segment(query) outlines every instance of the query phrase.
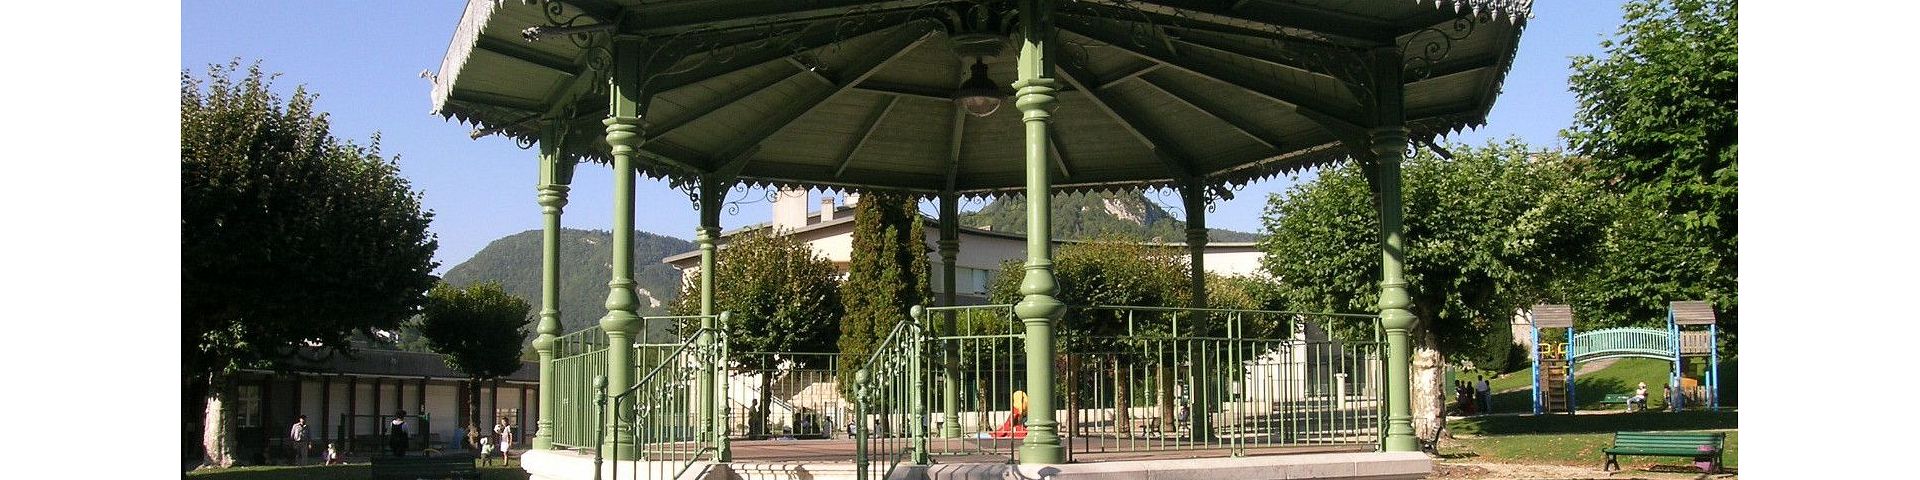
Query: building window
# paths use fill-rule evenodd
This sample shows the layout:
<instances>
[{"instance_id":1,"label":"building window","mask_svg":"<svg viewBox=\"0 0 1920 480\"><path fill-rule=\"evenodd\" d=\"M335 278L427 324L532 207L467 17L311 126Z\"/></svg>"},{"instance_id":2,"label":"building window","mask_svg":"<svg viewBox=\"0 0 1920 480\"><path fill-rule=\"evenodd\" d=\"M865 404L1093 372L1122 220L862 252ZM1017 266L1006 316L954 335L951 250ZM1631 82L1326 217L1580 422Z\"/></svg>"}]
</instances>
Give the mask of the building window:
<instances>
[{"instance_id":1,"label":"building window","mask_svg":"<svg viewBox=\"0 0 1920 480\"><path fill-rule=\"evenodd\" d=\"M235 419L239 427L259 427L261 423L261 388L257 385L238 385L234 400Z\"/></svg>"}]
</instances>

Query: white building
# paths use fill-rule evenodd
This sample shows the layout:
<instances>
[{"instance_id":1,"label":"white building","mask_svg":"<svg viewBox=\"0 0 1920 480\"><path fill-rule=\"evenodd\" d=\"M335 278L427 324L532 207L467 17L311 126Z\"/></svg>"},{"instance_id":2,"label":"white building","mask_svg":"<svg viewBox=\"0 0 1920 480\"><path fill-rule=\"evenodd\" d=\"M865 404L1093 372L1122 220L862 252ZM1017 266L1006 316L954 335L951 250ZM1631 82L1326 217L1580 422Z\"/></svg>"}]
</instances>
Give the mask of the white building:
<instances>
[{"instance_id":1,"label":"white building","mask_svg":"<svg viewBox=\"0 0 1920 480\"><path fill-rule=\"evenodd\" d=\"M830 260L844 273L852 254L853 208L859 197L854 194L845 195L845 202L839 202L831 195L821 194L817 209L811 209L807 191L779 191L773 200L773 220L725 232L718 242L723 248L728 238L741 233L776 227L812 246L814 251ZM957 303L965 305L986 303L987 290L1005 260L1025 260L1026 239L1024 235L961 226L955 268ZM1204 253L1204 268L1211 273L1230 276L1258 275L1262 255L1255 242L1209 242ZM685 281L691 281L698 272L699 252L695 250L666 257L662 261L679 269ZM937 299L945 290L942 269L944 264L937 250L929 253L931 287ZM923 217L928 246L938 245L939 225L936 219ZM1055 240L1056 245L1071 241ZM1185 246L1182 242L1168 246Z\"/></svg>"},{"instance_id":2,"label":"white building","mask_svg":"<svg viewBox=\"0 0 1920 480\"><path fill-rule=\"evenodd\" d=\"M469 421L463 408L472 382L448 367L439 354L358 348L352 357L337 354L314 361L296 360L287 372L244 370L234 375L226 406L231 410L237 459L244 464L285 463L290 456L285 439L296 416L307 415L309 431L319 449L332 442L351 455L365 455L385 449L384 427L397 411L406 411L406 429L413 437L412 451L427 447L446 450L463 437L460 428ZM483 418L474 419L482 432L490 432L497 419L504 416L514 426L515 448L525 448L535 432L529 431L537 418L538 363L524 361L521 369L505 377L480 384L478 403ZM308 457L311 462L319 458L317 452Z\"/></svg>"}]
</instances>

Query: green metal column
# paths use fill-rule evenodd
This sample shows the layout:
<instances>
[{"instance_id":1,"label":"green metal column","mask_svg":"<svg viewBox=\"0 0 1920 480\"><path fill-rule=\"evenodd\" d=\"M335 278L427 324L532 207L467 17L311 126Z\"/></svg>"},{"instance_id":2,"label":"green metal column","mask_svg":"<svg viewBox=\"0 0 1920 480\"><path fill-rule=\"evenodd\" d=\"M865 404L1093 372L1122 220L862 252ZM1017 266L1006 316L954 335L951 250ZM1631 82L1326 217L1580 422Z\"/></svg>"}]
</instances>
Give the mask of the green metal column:
<instances>
[{"instance_id":1,"label":"green metal column","mask_svg":"<svg viewBox=\"0 0 1920 480\"><path fill-rule=\"evenodd\" d=\"M1399 127L1383 127L1369 131L1370 148L1374 158L1378 178L1382 255L1382 281L1379 307L1389 351L1387 362L1388 411L1387 434L1384 447L1388 451L1418 451L1418 445L1413 433L1411 407L1410 368L1411 364L1410 331L1417 320L1408 309L1412 303L1403 276L1405 245L1402 233L1401 164L1403 153L1407 145L1407 130Z\"/></svg>"},{"instance_id":2,"label":"green metal column","mask_svg":"<svg viewBox=\"0 0 1920 480\"><path fill-rule=\"evenodd\" d=\"M1404 104L1402 78L1403 54L1397 47L1380 47L1368 52L1374 101L1372 112L1372 129L1367 132L1367 151L1356 154L1371 154L1375 168L1375 187L1379 196L1380 238L1382 253L1381 293L1379 303L1381 321L1388 347L1386 365L1387 421L1383 448L1388 451L1418 451L1419 447L1412 425L1411 400L1411 330L1418 321L1409 309L1411 302L1404 277L1405 243L1403 237L1403 206L1401 192L1401 163L1408 145L1408 131L1404 125Z\"/></svg>"},{"instance_id":3,"label":"green metal column","mask_svg":"<svg viewBox=\"0 0 1920 480\"><path fill-rule=\"evenodd\" d=\"M1059 289L1053 274L1051 256L1050 187L1048 153L1048 131L1051 111L1056 106L1057 80L1052 78L1054 66L1052 57L1056 33L1052 21L1052 0L1022 0L1018 3L1022 43L1018 61L1018 79L1012 86L1017 89L1016 102L1025 126L1026 195L1028 212L1027 259L1020 291L1025 297L1014 307L1025 328L1026 384L1029 395L1028 434L1020 448L1019 461L1030 464L1062 463L1065 459L1054 416L1054 379L1053 356L1055 352L1053 324L1063 316L1066 306L1054 297Z\"/></svg>"},{"instance_id":4,"label":"green metal column","mask_svg":"<svg viewBox=\"0 0 1920 480\"><path fill-rule=\"evenodd\" d=\"M696 232L696 241L700 254L700 271L701 327L705 330L697 342L702 351L714 351L714 332L723 326L715 321L714 281L716 242L720 235L719 215L726 191L726 184L714 175L701 177L698 187L700 224ZM726 399L719 395L717 380L721 362L708 362L701 371L698 379L701 431L702 438L716 449L716 461L730 461L730 444L727 435L718 432L725 424Z\"/></svg>"},{"instance_id":5,"label":"green metal column","mask_svg":"<svg viewBox=\"0 0 1920 480\"><path fill-rule=\"evenodd\" d=\"M536 435L532 442L532 449L552 449L554 423L553 418L554 399L553 342L562 333L559 306L559 236L562 212L567 200L574 164L561 153L561 144L566 134L559 121L554 120L544 129L540 145L540 183L537 199L543 213L542 306L537 330L538 334L533 343L539 359L538 417L536 421Z\"/></svg>"},{"instance_id":6,"label":"green metal column","mask_svg":"<svg viewBox=\"0 0 1920 480\"><path fill-rule=\"evenodd\" d=\"M1198 178L1190 179L1181 190L1187 225L1185 233L1190 257L1190 307L1196 309L1208 308L1207 290L1205 283L1204 252L1208 242L1205 215L1207 195L1205 187ZM1194 351L1192 368L1195 373L1190 387L1193 391L1192 400L1194 404L1190 421L1190 436L1193 441L1206 441L1211 439L1210 414L1214 412L1215 402L1213 392L1220 387L1222 378L1213 371L1214 366L1209 361L1210 349L1198 349ZM1193 325L1192 335L1199 337L1212 337L1210 317L1206 313L1196 311L1191 318Z\"/></svg>"},{"instance_id":7,"label":"green metal column","mask_svg":"<svg viewBox=\"0 0 1920 480\"><path fill-rule=\"evenodd\" d=\"M608 311L599 323L608 339L607 391L617 395L633 386L636 367L632 342L640 327L640 318L636 312L638 301L634 291L632 248L634 233L635 158L642 140L640 115L643 111L644 98L638 87L637 55L630 51L630 41L616 41L614 52L616 62L611 83L610 117L603 121L613 158L614 204L613 209L611 278L605 306ZM605 421L612 440L610 447L615 458L634 459L637 452L622 404L610 405L613 413Z\"/></svg>"},{"instance_id":8,"label":"green metal column","mask_svg":"<svg viewBox=\"0 0 1920 480\"><path fill-rule=\"evenodd\" d=\"M957 301L956 266L958 243L958 195L949 191L942 193L939 199L940 226L938 248L943 264L944 293L942 305L955 306ZM959 376L957 343L943 339L940 343L942 350L940 361L943 368L942 383L942 427L940 433L943 438L959 438L961 430L958 414ZM957 313L952 311L944 312L942 335L948 337L957 335Z\"/></svg>"}]
</instances>

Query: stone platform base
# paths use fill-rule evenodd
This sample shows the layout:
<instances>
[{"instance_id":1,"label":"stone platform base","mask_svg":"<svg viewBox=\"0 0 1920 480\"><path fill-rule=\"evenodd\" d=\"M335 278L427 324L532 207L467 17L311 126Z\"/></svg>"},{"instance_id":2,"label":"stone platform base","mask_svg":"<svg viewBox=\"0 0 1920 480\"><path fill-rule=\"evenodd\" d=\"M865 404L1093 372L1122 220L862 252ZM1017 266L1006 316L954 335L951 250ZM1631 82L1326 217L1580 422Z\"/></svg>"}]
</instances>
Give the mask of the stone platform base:
<instances>
[{"instance_id":1,"label":"stone platform base","mask_svg":"<svg viewBox=\"0 0 1920 480\"><path fill-rule=\"evenodd\" d=\"M1327 453L1220 458L1114 461L1053 465L985 463L959 463L895 468L887 480L1195 480L1212 479L1237 480L1346 479L1380 480L1425 478L1432 470L1433 462L1420 452L1372 452L1364 453ZM802 463L748 463L714 464L702 462L690 466L677 480L855 480L854 464L844 462ZM593 480L593 457L568 451L528 451L519 458L532 480ZM663 470L645 462L623 461L617 467L610 463L602 465L602 480L649 479L648 473Z\"/></svg>"}]
</instances>

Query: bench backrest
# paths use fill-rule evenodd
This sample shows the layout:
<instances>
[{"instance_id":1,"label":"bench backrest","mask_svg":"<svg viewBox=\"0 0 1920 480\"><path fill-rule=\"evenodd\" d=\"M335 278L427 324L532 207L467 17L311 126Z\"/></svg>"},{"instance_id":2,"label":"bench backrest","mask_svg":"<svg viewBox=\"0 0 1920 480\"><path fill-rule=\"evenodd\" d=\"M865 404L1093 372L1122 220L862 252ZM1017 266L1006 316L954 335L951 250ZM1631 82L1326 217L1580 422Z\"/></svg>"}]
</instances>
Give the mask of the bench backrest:
<instances>
[{"instance_id":1,"label":"bench backrest","mask_svg":"<svg viewBox=\"0 0 1920 480\"><path fill-rule=\"evenodd\" d=\"M1725 432L1700 433L1696 432L1616 432L1614 440L1614 448L1655 448L1696 449L1701 445L1710 445L1716 450L1724 448Z\"/></svg>"}]
</instances>

